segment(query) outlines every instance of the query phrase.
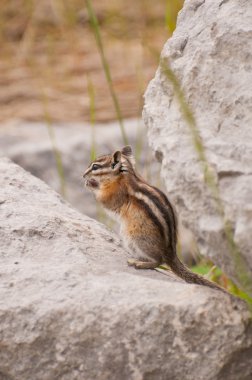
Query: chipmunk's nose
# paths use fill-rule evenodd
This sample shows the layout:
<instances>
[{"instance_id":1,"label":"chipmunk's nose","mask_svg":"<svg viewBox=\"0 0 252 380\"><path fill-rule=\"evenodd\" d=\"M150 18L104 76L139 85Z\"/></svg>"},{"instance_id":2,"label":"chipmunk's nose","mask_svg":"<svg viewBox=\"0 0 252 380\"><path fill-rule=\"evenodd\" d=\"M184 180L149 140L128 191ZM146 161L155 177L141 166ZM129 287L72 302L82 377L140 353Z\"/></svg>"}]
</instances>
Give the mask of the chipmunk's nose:
<instances>
[{"instance_id":1,"label":"chipmunk's nose","mask_svg":"<svg viewBox=\"0 0 252 380\"><path fill-rule=\"evenodd\" d=\"M83 177L84 179L88 173L89 175L89 172L92 170L88 169L84 172Z\"/></svg>"}]
</instances>

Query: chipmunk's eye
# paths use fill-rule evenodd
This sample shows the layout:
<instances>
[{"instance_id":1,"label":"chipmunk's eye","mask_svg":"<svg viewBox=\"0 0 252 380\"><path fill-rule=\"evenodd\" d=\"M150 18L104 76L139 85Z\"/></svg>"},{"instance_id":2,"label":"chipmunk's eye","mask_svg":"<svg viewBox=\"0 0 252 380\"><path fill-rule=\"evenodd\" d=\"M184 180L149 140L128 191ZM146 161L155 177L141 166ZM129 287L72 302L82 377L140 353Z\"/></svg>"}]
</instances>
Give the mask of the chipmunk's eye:
<instances>
[{"instance_id":1,"label":"chipmunk's eye","mask_svg":"<svg viewBox=\"0 0 252 380\"><path fill-rule=\"evenodd\" d=\"M93 164L92 167L92 171L95 170L97 170L101 168L101 166L97 164Z\"/></svg>"}]
</instances>

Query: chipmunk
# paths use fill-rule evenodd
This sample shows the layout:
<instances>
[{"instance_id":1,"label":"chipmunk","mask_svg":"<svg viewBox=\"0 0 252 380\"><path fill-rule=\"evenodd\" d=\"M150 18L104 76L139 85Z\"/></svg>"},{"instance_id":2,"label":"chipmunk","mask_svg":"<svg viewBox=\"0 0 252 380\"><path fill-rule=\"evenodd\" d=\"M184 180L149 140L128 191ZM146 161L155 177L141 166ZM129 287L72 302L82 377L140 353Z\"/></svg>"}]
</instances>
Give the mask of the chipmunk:
<instances>
[{"instance_id":1,"label":"chipmunk","mask_svg":"<svg viewBox=\"0 0 252 380\"><path fill-rule=\"evenodd\" d=\"M177 255L176 249L177 243L177 217L173 206L164 193L157 188L146 183L137 173L135 169L135 162L132 151L131 146L126 146L112 154L106 155L99 157L89 165L83 176L85 179L85 185L94 193L96 200L102 204L104 208L119 219L121 226L120 232L127 247L136 255L136 259L129 259L128 264L138 269L153 269L164 263L168 264L172 271L178 276L189 283L198 284L202 285L225 292L223 288L199 275L192 272L181 262Z\"/></svg>"}]
</instances>

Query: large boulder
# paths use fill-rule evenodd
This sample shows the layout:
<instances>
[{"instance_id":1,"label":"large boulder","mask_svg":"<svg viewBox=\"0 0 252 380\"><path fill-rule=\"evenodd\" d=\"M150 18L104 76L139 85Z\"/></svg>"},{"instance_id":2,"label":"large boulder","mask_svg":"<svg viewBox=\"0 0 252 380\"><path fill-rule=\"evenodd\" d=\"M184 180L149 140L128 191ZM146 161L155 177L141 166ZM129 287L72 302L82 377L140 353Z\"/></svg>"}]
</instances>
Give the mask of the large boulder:
<instances>
[{"instance_id":1,"label":"large boulder","mask_svg":"<svg viewBox=\"0 0 252 380\"><path fill-rule=\"evenodd\" d=\"M178 19L177 27L172 37L166 44L162 52L162 64L157 71L155 78L151 81L145 94L144 119L149 131L149 140L159 159L162 163L162 174L168 190L176 205L183 220L195 233L201 252L212 259L216 263L235 281L246 289L252 296L252 245L251 241L252 225L252 61L252 7L251 0L186 0ZM198 159L198 154L193 145L192 135L187 122L181 112L181 103L177 99L173 85L164 71L164 62L168 62L173 72L179 80L189 106L195 115L197 125L204 143L207 157L217 180L224 209L225 219L229 220L232 228L234 240L239 250L230 250L224 230L224 223L218 212L209 188L204 182L202 169Z\"/></svg>"},{"instance_id":2,"label":"large boulder","mask_svg":"<svg viewBox=\"0 0 252 380\"><path fill-rule=\"evenodd\" d=\"M252 371L252 329L249 313L243 303L217 291L194 285L190 285L153 271L137 271L127 266L126 261L128 253L124 251L118 238L97 222L77 212L56 193L40 180L34 177L7 159L1 158L0 163L0 279L0 380L32 379L37 380L63 379L68 380L96 379L103 380L173 379L224 380L250 380Z\"/></svg>"}]
</instances>

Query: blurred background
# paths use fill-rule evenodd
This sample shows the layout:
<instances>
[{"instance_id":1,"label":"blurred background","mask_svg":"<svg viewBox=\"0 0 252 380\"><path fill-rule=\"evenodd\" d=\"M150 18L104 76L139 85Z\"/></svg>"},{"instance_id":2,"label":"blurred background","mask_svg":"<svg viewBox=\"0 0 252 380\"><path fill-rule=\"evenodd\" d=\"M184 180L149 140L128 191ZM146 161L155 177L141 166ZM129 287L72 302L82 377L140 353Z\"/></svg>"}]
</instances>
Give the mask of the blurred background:
<instances>
[{"instance_id":1,"label":"blurred background","mask_svg":"<svg viewBox=\"0 0 252 380\"><path fill-rule=\"evenodd\" d=\"M94 88L95 120L101 122L107 122L116 118L112 100L110 95L93 30L90 14L85 0L0 0L0 38L1 42L0 61L0 123L12 119L31 121L41 121L50 115L52 122L81 122L90 120L90 87ZM159 52L175 27L177 14L183 4L182 0L109 0L92 0L91 4L99 24L105 53L110 69L116 94L124 118L140 117L143 101L142 96L149 80L154 76L157 65L157 56L153 52Z\"/></svg>"}]
</instances>

